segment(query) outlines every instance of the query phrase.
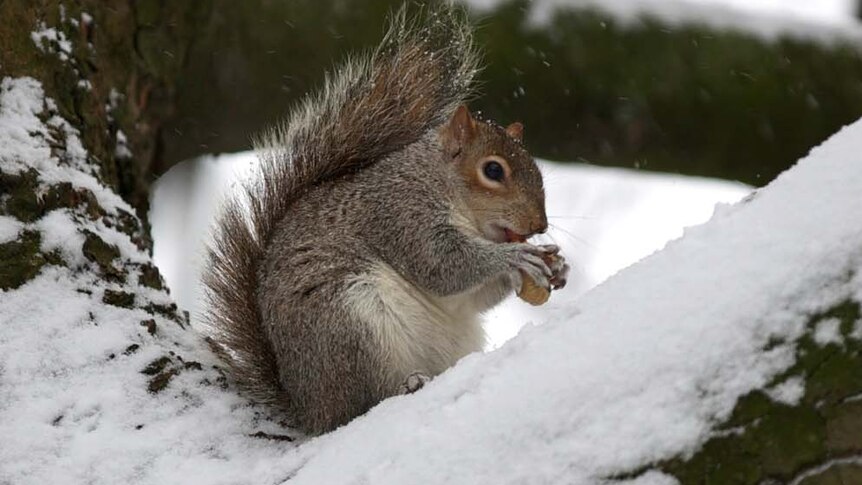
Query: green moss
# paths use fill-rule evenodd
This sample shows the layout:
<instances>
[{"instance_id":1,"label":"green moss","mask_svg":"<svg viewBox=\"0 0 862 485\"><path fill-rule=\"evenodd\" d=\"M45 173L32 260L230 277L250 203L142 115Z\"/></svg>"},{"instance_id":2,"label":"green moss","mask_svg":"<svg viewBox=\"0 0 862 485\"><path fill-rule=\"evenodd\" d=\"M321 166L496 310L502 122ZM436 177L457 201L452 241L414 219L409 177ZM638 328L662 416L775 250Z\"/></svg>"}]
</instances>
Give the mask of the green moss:
<instances>
[{"instance_id":1,"label":"green moss","mask_svg":"<svg viewBox=\"0 0 862 485\"><path fill-rule=\"evenodd\" d=\"M683 483L709 483L713 485L718 485L744 483L755 483L761 479L762 475L755 456L751 455L748 442L740 442L733 438L715 438L706 443L701 451L687 461L679 460L670 462L662 466L663 470L673 475ZM708 477L707 482L701 482L701 477Z\"/></svg>"},{"instance_id":2,"label":"green moss","mask_svg":"<svg viewBox=\"0 0 862 485\"><path fill-rule=\"evenodd\" d=\"M162 13L161 0L138 0L134 5L138 24L144 26L152 26L157 24Z\"/></svg>"},{"instance_id":3,"label":"green moss","mask_svg":"<svg viewBox=\"0 0 862 485\"><path fill-rule=\"evenodd\" d=\"M160 273L156 267L151 264L145 264L140 267L140 272L138 280L141 285L158 290L164 289Z\"/></svg>"},{"instance_id":4,"label":"green moss","mask_svg":"<svg viewBox=\"0 0 862 485\"><path fill-rule=\"evenodd\" d=\"M148 383L148 391L152 393L156 393L164 389L168 384L172 378L180 372L180 368L171 368L172 362L170 357L164 356L151 362L141 371L142 374L152 376Z\"/></svg>"},{"instance_id":5,"label":"green moss","mask_svg":"<svg viewBox=\"0 0 862 485\"><path fill-rule=\"evenodd\" d=\"M117 221L116 228L130 237L132 241L137 247L143 251L147 250L152 247L152 242L147 234L149 227L145 228L141 226L141 220L134 215L119 208L117 214Z\"/></svg>"},{"instance_id":6,"label":"green moss","mask_svg":"<svg viewBox=\"0 0 862 485\"><path fill-rule=\"evenodd\" d=\"M105 211L99 204L94 194L88 189L81 188L77 189L73 187L71 183L63 182L58 184L52 185L41 199L41 208L43 213L60 208L80 208L87 216L91 220L96 220L105 215Z\"/></svg>"},{"instance_id":7,"label":"green moss","mask_svg":"<svg viewBox=\"0 0 862 485\"><path fill-rule=\"evenodd\" d=\"M149 375L154 375L158 374L164 370L171 362L170 357L164 356L149 363L141 372L142 374Z\"/></svg>"},{"instance_id":8,"label":"green moss","mask_svg":"<svg viewBox=\"0 0 862 485\"><path fill-rule=\"evenodd\" d=\"M107 243L94 233L85 229L85 241L83 245L83 253L86 258L96 264L103 276L112 281L124 282L126 278L122 270L115 265L114 261L120 257L120 253L117 247Z\"/></svg>"},{"instance_id":9,"label":"green moss","mask_svg":"<svg viewBox=\"0 0 862 485\"><path fill-rule=\"evenodd\" d=\"M170 381L173 377L179 374L180 370L178 369L171 369L155 376L149 380L148 385L148 391L152 393L157 393L166 388Z\"/></svg>"},{"instance_id":10,"label":"green moss","mask_svg":"<svg viewBox=\"0 0 862 485\"><path fill-rule=\"evenodd\" d=\"M862 400L849 400L823 410L822 413L827 423L826 429L827 435L827 445L831 452L839 456L852 453L862 453L862 442L860 438L862 434ZM862 369L856 367L857 372L862 371Z\"/></svg>"},{"instance_id":11,"label":"green moss","mask_svg":"<svg viewBox=\"0 0 862 485\"><path fill-rule=\"evenodd\" d=\"M757 445L759 460L764 474L768 477L786 480L802 469L816 463L826 457L825 436L826 438L825 422L816 410L805 406L793 407L776 404L775 409L763 418L762 422L755 426L755 433L751 438Z\"/></svg>"},{"instance_id":12,"label":"green moss","mask_svg":"<svg viewBox=\"0 0 862 485\"><path fill-rule=\"evenodd\" d=\"M146 65L149 70L160 74L167 73L172 73L178 68L176 56L171 50L175 48L172 39L164 32L159 30L146 28L141 28L137 33L137 45L138 53Z\"/></svg>"},{"instance_id":13,"label":"green moss","mask_svg":"<svg viewBox=\"0 0 862 485\"><path fill-rule=\"evenodd\" d=\"M842 480L842 485L855 484L862 484L862 465L856 464L848 464L837 467L840 476Z\"/></svg>"},{"instance_id":14,"label":"green moss","mask_svg":"<svg viewBox=\"0 0 862 485\"><path fill-rule=\"evenodd\" d=\"M825 430L823 421L816 411L808 408L796 408L773 402L763 415L747 425L737 433L711 439L690 460L679 460L666 464L663 468L678 478L682 483L737 484L756 484L767 478L785 480L793 476L796 472L821 458L825 452Z\"/></svg>"},{"instance_id":15,"label":"green moss","mask_svg":"<svg viewBox=\"0 0 862 485\"><path fill-rule=\"evenodd\" d=\"M799 404L792 406L773 401L761 391L753 391L739 400L731 416L721 428L723 433L710 439L690 459L678 459L659 464L659 468L677 477L682 484L757 484L775 480L785 483L807 470L811 470L833 458L862 452L862 401L858 400L862 393L862 342L846 338L843 345L830 344L825 346L817 345L811 336L819 322L827 318L840 318L843 330L859 318L859 304L848 299L829 311L811 318L807 334L797 342L797 362L772 382L773 386L791 377L803 377L806 390ZM859 466L841 465L805 479L802 483L810 485L861 483Z\"/></svg>"},{"instance_id":16,"label":"green moss","mask_svg":"<svg viewBox=\"0 0 862 485\"><path fill-rule=\"evenodd\" d=\"M730 430L742 426L748 426L765 415L772 409L774 402L770 399L761 391L754 391L747 394L739 399L729 420L721 426L721 430Z\"/></svg>"},{"instance_id":17,"label":"green moss","mask_svg":"<svg viewBox=\"0 0 862 485\"><path fill-rule=\"evenodd\" d=\"M66 263L61 254L59 250L55 249L47 253L43 253L42 256L45 260L47 264L58 266L66 266Z\"/></svg>"},{"instance_id":18,"label":"green moss","mask_svg":"<svg viewBox=\"0 0 862 485\"><path fill-rule=\"evenodd\" d=\"M44 213L36 195L39 184L37 171L30 169L24 172L17 174L4 173L0 172L0 193L8 194L2 209L3 213L10 215L24 222L32 222L38 219Z\"/></svg>"},{"instance_id":19,"label":"green moss","mask_svg":"<svg viewBox=\"0 0 862 485\"><path fill-rule=\"evenodd\" d=\"M148 391L152 393L156 393L166 388L172 379L182 371L193 370L202 370L201 364L195 361L183 362L181 366L175 366L171 358L167 356L164 356L151 362L140 373L153 377L148 382ZM176 357L182 362L182 358Z\"/></svg>"},{"instance_id":20,"label":"green moss","mask_svg":"<svg viewBox=\"0 0 862 485\"><path fill-rule=\"evenodd\" d=\"M839 470L832 468L830 468L821 473L808 477L801 482L800 485L847 485L841 478ZM847 482L851 484L856 482Z\"/></svg>"},{"instance_id":21,"label":"green moss","mask_svg":"<svg viewBox=\"0 0 862 485\"><path fill-rule=\"evenodd\" d=\"M191 2L167 2L156 0L111 2L109 6L100 0L83 0L64 4L65 20L60 15L61 7L58 2L0 2L0 17L9 28L0 29L0 63L4 76L16 77L27 76L39 80L47 96L56 102L60 116L79 131L81 140L89 154L88 162L98 167L97 177L132 205L140 215L145 215L152 167L157 160L157 140L163 121L174 112L175 79L196 29L202 24L195 17L206 14L211 6L211 0ZM45 46L44 52L37 47L29 34L42 24L63 34L73 47L68 59L60 59L56 45ZM36 206L32 193L13 201L12 210L19 214L33 213ZM118 131L125 133L133 158L119 159L114 155ZM62 158L66 152L62 133L56 133L51 153ZM80 19L83 11L93 16L93 22L72 24L71 19ZM144 237L136 236L136 242L149 249L149 241ZM87 81L92 89L79 88L79 81ZM21 220L35 220L38 216L32 215ZM142 29L148 32L138 37ZM87 213L94 218L95 211Z\"/></svg>"},{"instance_id":22,"label":"green moss","mask_svg":"<svg viewBox=\"0 0 862 485\"><path fill-rule=\"evenodd\" d=\"M154 319L148 319L150 320L141 321L140 324L141 326L146 328L148 335L149 333L152 337L156 334L157 330L157 325Z\"/></svg>"},{"instance_id":23,"label":"green moss","mask_svg":"<svg viewBox=\"0 0 862 485\"><path fill-rule=\"evenodd\" d=\"M47 190L43 191L40 186L38 173L33 168L19 174L0 173L0 193L9 194L0 208L0 213L8 214L24 222L34 222L50 211L64 208L80 210L91 220L97 220L106 214L90 189L74 188L70 182L62 182L49 186Z\"/></svg>"},{"instance_id":24,"label":"green moss","mask_svg":"<svg viewBox=\"0 0 862 485\"><path fill-rule=\"evenodd\" d=\"M823 315L823 318L838 318L841 322L840 329L842 334L845 338L851 336L856 322L860 320L860 307L859 303L852 301L848 301L841 305L840 305Z\"/></svg>"},{"instance_id":25,"label":"green moss","mask_svg":"<svg viewBox=\"0 0 862 485\"><path fill-rule=\"evenodd\" d=\"M185 328L182 319L178 314L176 304L162 305L160 304L150 303L142 308L149 313L154 314L158 314L163 316L178 323L181 328Z\"/></svg>"},{"instance_id":26,"label":"green moss","mask_svg":"<svg viewBox=\"0 0 862 485\"><path fill-rule=\"evenodd\" d=\"M285 435L278 435L274 434L266 433L262 431L257 432L249 435L250 437L278 441L284 441L291 442L295 440L293 437Z\"/></svg>"},{"instance_id":27,"label":"green moss","mask_svg":"<svg viewBox=\"0 0 862 485\"><path fill-rule=\"evenodd\" d=\"M836 349L829 358L808 375L806 382L806 402L812 405L832 405L851 395L858 394L862 388L862 360L857 349L849 351L832 344Z\"/></svg>"},{"instance_id":28,"label":"green moss","mask_svg":"<svg viewBox=\"0 0 862 485\"><path fill-rule=\"evenodd\" d=\"M800 485L849 485L862 484L862 465L847 463L837 463L819 473L816 473L807 477L798 484Z\"/></svg>"},{"instance_id":29,"label":"green moss","mask_svg":"<svg viewBox=\"0 0 862 485\"><path fill-rule=\"evenodd\" d=\"M25 231L14 241L0 244L0 266L0 289L7 290L17 288L37 275L41 269L48 262L40 250L41 239L39 233L31 231Z\"/></svg>"},{"instance_id":30,"label":"green moss","mask_svg":"<svg viewBox=\"0 0 862 485\"><path fill-rule=\"evenodd\" d=\"M135 300L135 295L127 292L110 290L109 288L104 293L102 302L114 306L125 308L132 308Z\"/></svg>"}]
</instances>

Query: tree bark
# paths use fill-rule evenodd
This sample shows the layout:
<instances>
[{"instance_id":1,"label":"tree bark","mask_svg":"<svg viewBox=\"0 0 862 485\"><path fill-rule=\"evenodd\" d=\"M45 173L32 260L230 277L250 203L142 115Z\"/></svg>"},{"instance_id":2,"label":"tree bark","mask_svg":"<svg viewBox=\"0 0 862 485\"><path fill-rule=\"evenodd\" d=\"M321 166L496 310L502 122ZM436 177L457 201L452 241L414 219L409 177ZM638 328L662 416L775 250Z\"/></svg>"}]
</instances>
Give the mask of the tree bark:
<instances>
[{"instance_id":1,"label":"tree bark","mask_svg":"<svg viewBox=\"0 0 862 485\"><path fill-rule=\"evenodd\" d=\"M49 483L61 476L66 483L160 483L165 471L176 467L171 450L185 449L200 457L221 453L218 441L191 437L212 427L199 425L181 431L188 415L224 423L248 407L230 396L216 359L202 338L190 329L187 315L180 315L151 259L152 244L146 219L147 199L157 152L157 134L175 104L174 86L194 29L196 15L207 13L209 2L196 2L194 8L173 2L145 1L92 2L0 1L0 79L0 374L0 483ZM229 434L252 442L243 428ZM178 437L185 434L191 449ZM246 424L255 418L246 413Z\"/></svg>"},{"instance_id":2,"label":"tree bark","mask_svg":"<svg viewBox=\"0 0 862 485\"><path fill-rule=\"evenodd\" d=\"M731 417L716 427L715 437L706 442L694 456L672 460L660 465L660 469L673 475L683 484L753 484L842 485L862 483L862 346L861 335L852 336L860 319L859 302L849 299L810 320L807 334L797 342L797 363L777 377L767 387L772 388L795 378L804 383L805 392L797 404L784 404L771 398L762 390L751 392L739 400ZM842 343L817 344L814 337L817 325L831 319L839 319Z\"/></svg>"},{"instance_id":3,"label":"tree bark","mask_svg":"<svg viewBox=\"0 0 862 485\"><path fill-rule=\"evenodd\" d=\"M152 169L158 150L158 131L174 110L176 81L193 36L194 21L207 13L211 5L206 1L189 4L146 0L113 2L109 5L94 0L68 4L44 0L35 2L7 1L0 3L0 14L4 20L4 28L0 30L0 73L10 77L28 76L40 81L47 96L56 100L58 113L80 131L94 166L98 166L102 182L116 191L142 215L146 213L149 184L154 178ZM116 148L123 144L133 156Z\"/></svg>"}]
</instances>

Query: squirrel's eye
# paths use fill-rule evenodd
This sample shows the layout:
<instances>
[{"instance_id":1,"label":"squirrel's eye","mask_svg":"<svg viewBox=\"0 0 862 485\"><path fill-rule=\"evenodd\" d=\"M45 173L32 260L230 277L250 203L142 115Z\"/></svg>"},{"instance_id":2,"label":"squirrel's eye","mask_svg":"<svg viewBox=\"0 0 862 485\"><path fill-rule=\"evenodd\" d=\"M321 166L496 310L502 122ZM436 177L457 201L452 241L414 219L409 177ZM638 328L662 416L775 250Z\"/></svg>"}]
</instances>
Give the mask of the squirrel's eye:
<instances>
[{"instance_id":1,"label":"squirrel's eye","mask_svg":"<svg viewBox=\"0 0 862 485\"><path fill-rule=\"evenodd\" d=\"M505 173L503 168L501 164L495 161L488 161L483 167L483 172L485 176L489 179L493 181L502 181L504 177Z\"/></svg>"}]
</instances>

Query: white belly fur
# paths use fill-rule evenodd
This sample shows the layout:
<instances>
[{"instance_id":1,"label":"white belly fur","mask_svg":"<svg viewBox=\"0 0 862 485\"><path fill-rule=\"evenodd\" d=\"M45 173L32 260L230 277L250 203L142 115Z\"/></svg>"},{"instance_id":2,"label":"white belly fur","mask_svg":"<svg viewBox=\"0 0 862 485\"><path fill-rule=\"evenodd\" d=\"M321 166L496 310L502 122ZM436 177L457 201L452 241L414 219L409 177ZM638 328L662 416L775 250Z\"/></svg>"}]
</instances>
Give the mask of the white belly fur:
<instances>
[{"instance_id":1,"label":"white belly fur","mask_svg":"<svg viewBox=\"0 0 862 485\"><path fill-rule=\"evenodd\" d=\"M411 284L387 264L380 262L370 271L353 282L345 295L347 304L354 316L370 326L379 342L384 363L390 370L387 383L394 389L411 373L420 372L430 376L435 376L450 367L461 357L484 348L485 336L473 296L475 289L462 294L444 297L434 296Z\"/></svg>"}]
</instances>

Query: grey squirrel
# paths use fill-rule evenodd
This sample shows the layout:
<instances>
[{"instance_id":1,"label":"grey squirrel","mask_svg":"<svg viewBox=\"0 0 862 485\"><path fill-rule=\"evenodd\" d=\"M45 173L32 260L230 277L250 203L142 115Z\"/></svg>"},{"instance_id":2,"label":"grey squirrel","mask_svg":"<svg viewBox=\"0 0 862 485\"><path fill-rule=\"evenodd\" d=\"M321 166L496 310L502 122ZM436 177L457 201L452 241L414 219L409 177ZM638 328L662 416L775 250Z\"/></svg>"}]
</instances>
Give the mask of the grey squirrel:
<instances>
[{"instance_id":1,"label":"grey squirrel","mask_svg":"<svg viewBox=\"0 0 862 485\"><path fill-rule=\"evenodd\" d=\"M270 129L254 143L261 163L241 197L229 202L218 220L204 278L208 300L207 321L212 342L227 361L228 374L254 398L284 410L292 425L312 435L327 432L361 414L386 397L415 390L466 355L482 349L485 337L478 317L528 281L547 291L564 286L569 268L556 246L527 244L525 238L547 230L542 175L521 141L524 128L517 122L505 128L475 119L465 106L478 65L469 25L461 13L442 5L411 21L403 11L396 15L380 46L368 56L347 62L281 124Z\"/></svg>"}]
</instances>

